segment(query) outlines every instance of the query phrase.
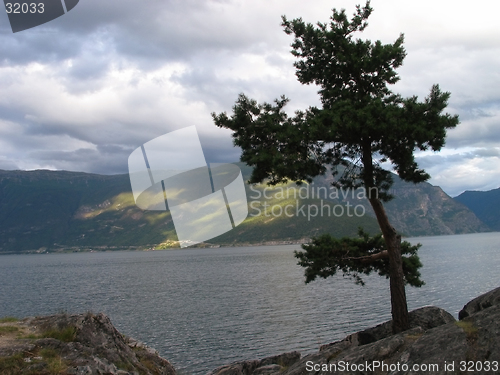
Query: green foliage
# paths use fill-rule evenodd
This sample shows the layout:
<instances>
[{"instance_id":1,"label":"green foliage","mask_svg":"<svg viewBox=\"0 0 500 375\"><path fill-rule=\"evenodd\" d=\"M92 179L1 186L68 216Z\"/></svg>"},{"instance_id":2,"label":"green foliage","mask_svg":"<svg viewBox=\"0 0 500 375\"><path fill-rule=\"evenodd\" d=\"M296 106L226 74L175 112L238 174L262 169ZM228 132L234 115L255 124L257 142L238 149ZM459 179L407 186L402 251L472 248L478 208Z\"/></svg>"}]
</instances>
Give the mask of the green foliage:
<instances>
[{"instance_id":1,"label":"green foliage","mask_svg":"<svg viewBox=\"0 0 500 375\"><path fill-rule=\"evenodd\" d=\"M19 335L18 338L21 339L36 339L41 338L37 335L32 333L25 335Z\"/></svg>"},{"instance_id":2,"label":"green foliage","mask_svg":"<svg viewBox=\"0 0 500 375\"><path fill-rule=\"evenodd\" d=\"M455 324L463 330L466 334L469 339L477 337L478 329L478 327L474 325L475 324L471 321L466 320L462 320L460 321L456 321Z\"/></svg>"},{"instance_id":3,"label":"green foliage","mask_svg":"<svg viewBox=\"0 0 500 375\"><path fill-rule=\"evenodd\" d=\"M163 242L169 237L176 240L175 230L169 214L165 212L144 212L135 205L128 175L103 176L76 172L54 171L0 171L0 252L17 252L25 250L56 251L72 247L76 250L83 248L95 248L108 246L117 249L132 246L146 246Z\"/></svg>"},{"instance_id":4,"label":"green foliage","mask_svg":"<svg viewBox=\"0 0 500 375\"><path fill-rule=\"evenodd\" d=\"M53 359L59 357L59 356L56 350L52 348L44 348L40 350L40 356L45 359Z\"/></svg>"},{"instance_id":5,"label":"green foliage","mask_svg":"<svg viewBox=\"0 0 500 375\"><path fill-rule=\"evenodd\" d=\"M114 362L115 365L118 369L127 371L131 372L135 370L135 367L130 363L119 360L119 361Z\"/></svg>"},{"instance_id":6,"label":"green foliage","mask_svg":"<svg viewBox=\"0 0 500 375\"><path fill-rule=\"evenodd\" d=\"M310 107L291 116L284 111L289 99L283 96L271 103L260 104L240 93L230 117L226 113L212 114L216 126L232 129L234 144L242 149L241 160L255 167L249 183L267 182L273 185L291 180L300 183L332 171L334 187L351 189L364 188L385 238L380 235L372 238L361 231L359 239L342 238L338 240L329 235L318 237L309 245L304 246L305 252L296 253L300 265L306 267L306 282L313 280L316 276L327 277L339 271L363 284L362 275L375 271L384 276L391 276L391 301L393 308L393 332L399 332L409 328L404 283L419 287L422 283L418 269L422 266L416 254L418 248L406 243L400 244L400 238L389 221L382 203L393 199L389 190L394 182L390 171L382 167L387 162L403 181L415 183L424 182L430 177L415 161L414 152L418 150L440 151L445 142L446 131L458 125L458 117L443 112L447 105L450 94L433 85L428 96L422 102L415 96L406 99L388 89L400 79L395 70L401 66L406 55L403 34L392 43L373 42L354 37L367 27L367 20L373 11L368 0L363 8L359 4L353 17L349 20L344 10L338 11L334 8L330 24L307 24L300 18L289 21L284 15L282 21L285 33L294 35L291 52L297 59L294 65L299 83L318 85L322 108ZM390 261L381 257L384 251L391 254Z\"/></svg>"},{"instance_id":7,"label":"green foliage","mask_svg":"<svg viewBox=\"0 0 500 375\"><path fill-rule=\"evenodd\" d=\"M0 323L4 323L15 322L19 321L19 319L14 317L2 317L4 318L0 318Z\"/></svg>"},{"instance_id":8,"label":"green foliage","mask_svg":"<svg viewBox=\"0 0 500 375\"><path fill-rule=\"evenodd\" d=\"M0 326L0 335L6 333L10 333L19 331L19 327L13 326Z\"/></svg>"},{"instance_id":9,"label":"green foliage","mask_svg":"<svg viewBox=\"0 0 500 375\"><path fill-rule=\"evenodd\" d=\"M155 245L155 250L178 249L179 247L180 249L179 241L176 241L168 240L156 246Z\"/></svg>"},{"instance_id":10,"label":"green foliage","mask_svg":"<svg viewBox=\"0 0 500 375\"><path fill-rule=\"evenodd\" d=\"M47 374L54 375L60 375L67 374L68 366L61 356L54 351L54 353L49 353L49 357L44 357L44 361L47 365Z\"/></svg>"},{"instance_id":11,"label":"green foliage","mask_svg":"<svg viewBox=\"0 0 500 375\"><path fill-rule=\"evenodd\" d=\"M295 252L295 257L299 259L298 264L305 268L306 284L319 277L326 278L340 272L345 276L353 279L358 284L364 285L362 274L368 275L372 272L376 272L380 275L389 278L389 262L387 257L380 258L375 260L369 258L381 253L387 249L386 244L381 234L371 236L360 228L358 238L345 237L338 239L326 234L314 239L310 244L301 245L305 251ZM401 244L401 250L403 262L403 270L406 284L417 287L425 284L420 278L419 269L422 265L417 254L420 244L412 245L404 240Z\"/></svg>"},{"instance_id":12,"label":"green foliage","mask_svg":"<svg viewBox=\"0 0 500 375\"><path fill-rule=\"evenodd\" d=\"M264 184L254 185L251 190L247 188L247 195L249 203L249 217L233 231L228 232L211 240L209 242L226 244L251 242L290 240L296 240L315 237L323 233L328 233L334 236L356 236L357 228L361 226L371 233L375 233L379 230L375 219L369 215L359 216L354 215L338 217L331 214L333 206L340 205L345 209L345 203L338 200L328 200L326 196L315 197L310 193L299 193L297 184L291 184L269 187ZM308 218L308 209L313 214L319 213L314 217ZM306 192L307 187L303 185L299 188ZM321 213L321 206L328 207ZM250 176L249 172L244 177Z\"/></svg>"},{"instance_id":13,"label":"green foliage","mask_svg":"<svg viewBox=\"0 0 500 375\"><path fill-rule=\"evenodd\" d=\"M216 125L233 130L234 143L242 148L241 160L255 167L250 182L255 183L268 179L270 185L290 180L300 182L325 173L327 164L332 166L334 175L338 174L337 167L342 166L342 173L335 181L336 186L354 188L364 186L367 190L376 186L380 200L387 201L391 199L389 189L392 184L391 173L380 166L381 162L389 161L403 180L416 183L427 180L430 176L419 168L413 156L414 150L439 150L444 144L446 130L458 125L458 117L442 113L451 94L440 91L438 84L433 86L429 95L422 103L417 97L405 98L391 92L388 86L400 80L395 70L401 65L406 54L402 34L392 45L353 38L354 34L365 29L372 10L368 1L363 8L359 7L350 22L343 11L333 10L330 25L318 23L317 27L304 23L301 18L290 21L283 17L283 26L286 34L295 34L291 52L299 60L295 63L297 78L302 84L318 84L322 108L311 107L305 111L297 111L294 116L289 116L284 109L289 100L284 95L273 103L260 104L242 94L238 97L231 116L224 113L212 115Z\"/></svg>"},{"instance_id":14,"label":"green foliage","mask_svg":"<svg viewBox=\"0 0 500 375\"><path fill-rule=\"evenodd\" d=\"M44 331L41 336L45 338L52 338L65 342L72 342L75 340L76 336L76 328L71 326L68 326L64 328L54 328Z\"/></svg>"},{"instance_id":15,"label":"green foliage","mask_svg":"<svg viewBox=\"0 0 500 375\"><path fill-rule=\"evenodd\" d=\"M88 175L80 173L41 171L18 172L14 171L0 172L0 218L4 218L0 226L0 252L17 252L46 246L48 251L59 251L59 245L66 247L75 246L75 251L82 248L99 250L99 246L112 246L116 249L132 246L167 248L177 240L173 225L163 212L143 212L134 204L127 175L111 176ZM305 217L279 218L269 221L273 217L257 216L249 216L238 228L208 242L215 244L256 243L264 241L296 240L318 236L322 233L329 233L335 237L356 236L359 225L371 234L379 231L376 221L370 214L370 203L366 200L358 201L365 206L367 214L363 217L317 217L309 221ZM405 195L405 199L395 199L386 206L390 217L401 232L412 236L435 235L443 234L442 227L466 229L471 232L479 231L464 215L465 208L458 204L444 211L440 209L444 197L437 195L434 187L424 183L414 187L394 176L394 189L399 190L411 189L412 193ZM58 185L82 187L82 200L101 203L88 206L87 218L74 213L57 219L68 221L68 230L57 232L55 228L62 224L51 216L52 206L42 199L45 193L56 194ZM428 225L429 219L439 216L436 220L444 220L443 212L457 213L442 225ZM331 188L328 177L318 176L312 184L316 187ZM418 207L430 200L433 208L423 217L418 211ZM253 168L238 162L245 180L249 180ZM275 191L264 184L252 186L261 196L265 188L273 196ZM246 183L247 195L250 204L257 195ZM284 199L272 199L266 202L270 205L288 205ZM47 216L38 218L33 214L33 210L47 210ZM300 200L299 205L322 204L311 199ZM66 201L63 196L54 204L71 206L71 201ZM15 217L7 213L21 209L23 214ZM34 194L46 188L44 194L32 198L27 192ZM107 200L112 204L106 208L98 207ZM249 214L257 214L256 210L249 206ZM3 193L7 190L11 191L9 200ZM339 200L330 200L334 204L344 204ZM50 234L51 242L45 239L44 234ZM99 188L96 184L103 179ZM23 209L30 203L29 210ZM295 186L291 183L285 186ZM81 207L76 212L82 212Z\"/></svg>"},{"instance_id":16,"label":"green foliage","mask_svg":"<svg viewBox=\"0 0 500 375\"><path fill-rule=\"evenodd\" d=\"M12 356L6 357L0 357L0 373L4 375L16 375L21 373L22 369L26 367L23 357L22 353L19 353Z\"/></svg>"},{"instance_id":17,"label":"green foliage","mask_svg":"<svg viewBox=\"0 0 500 375\"><path fill-rule=\"evenodd\" d=\"M66 374L68 369L68 365L54 349L42 349L39 354L43 357L43 360L32 360L28 362L24 361L24 358L31 358L34 353L18 353L14 355L6 357L0 357L0 374L5 375L17 375L21 374L30 375L59 375ZM42 368L30 369L30 367L37 363L40 364L46 364Z\"/></svg>"},{"instance_id":18,"label":"green foliage","mask_svg":"<svg viewBox=\"0 0 500 375\"><path fill-rule=\"evenodd\" d=\"M32 171L23 172L15 171L0 171L0 248L0 252L18 252L46 247L44 251L58 251L62 248L75 251L86 249L100 250L101 245L105 249L121 249L135 246L145 248L179 248L173 223L168 212L146 212L137 207L133 201L128 175L103 176L72 172ZM225 233L221 237L210 240L210 243L226 245L267 241L294 240L313 237L324 231L337 236L355 235L358 226L362 226L370 232L376 232L377 223L371 216L347 218L338 218L333 227L330 218L319 216L310 221L303 217L281 217L269 222L270 217L264 217L264 210L260 216L250 216L236 230ZM56 197L61 186L81 192L81 205L74 211L71 200L66 200L67 195L62 195L57 199L45 200L46 196ZM242 163L238 163L245 179L249 178L252 168ZM53 207L61 206L66 214L52 218ZM319 202L308 199L299 201L300 205L319 204ZM283 205L286 201L274 199L267 204L276 205ZM38 217L33 211L48 211L46 216ZM247 197L256 196L247 184ZM252 187L259 191L261 196L266 185ZM249 207L249 214L256 214L255 210ZM17 216L7 214L10 212L20 212ZM57 228L66 228L60 232ZM294 199L293 206L298 203ZM5 191L9 191L8 198Z\"/></svg>"}]
</instances>

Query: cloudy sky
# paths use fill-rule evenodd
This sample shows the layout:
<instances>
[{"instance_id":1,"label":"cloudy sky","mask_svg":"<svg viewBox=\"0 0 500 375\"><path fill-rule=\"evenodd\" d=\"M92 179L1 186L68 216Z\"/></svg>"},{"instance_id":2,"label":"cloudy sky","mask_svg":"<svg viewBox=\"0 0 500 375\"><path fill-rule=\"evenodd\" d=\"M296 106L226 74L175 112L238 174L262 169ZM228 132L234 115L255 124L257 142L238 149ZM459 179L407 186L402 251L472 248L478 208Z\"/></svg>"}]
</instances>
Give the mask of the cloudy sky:
<instances>
[{"instance_id":1,"label":"cloudy sky","mask_svg":"<svg viewBox=\"0 0 500 375\"><path fill-rule=\"evenodd\" d=\"M238 94L242 92L260 101L270 101L283 94L291 98L290 111L319 103L315 86L302 86L296 80L290 48L292 37L285 34L280 26L282 14L290 19L301 17L308 22L327 22L333 8L345 8L352 14L358 1L343 0L97 0L82 0L70 13L41 26L13 34L5 11L0 13L0 169L59 169L107 174L126 173L129 154L145 142L176 129L196 125L208 161L238 161L240 151L233 147L229 131L215 127L210 116L211 112L230 111ZM500 187L500 24L497 19L500 9L499 0L481 0L459 4L450 0L371 0L374 12L362 37L391 43L403 32L408 55L399 71L401 80L393 89L405 96L426 96L434 82L452 94L448 112L460 115L461 125L448 133L446 147L439 153L420 153L417 160L432 176L430 182L441 187L453 197L466 190L487 190Z\"/></svg>"}]
</instances>

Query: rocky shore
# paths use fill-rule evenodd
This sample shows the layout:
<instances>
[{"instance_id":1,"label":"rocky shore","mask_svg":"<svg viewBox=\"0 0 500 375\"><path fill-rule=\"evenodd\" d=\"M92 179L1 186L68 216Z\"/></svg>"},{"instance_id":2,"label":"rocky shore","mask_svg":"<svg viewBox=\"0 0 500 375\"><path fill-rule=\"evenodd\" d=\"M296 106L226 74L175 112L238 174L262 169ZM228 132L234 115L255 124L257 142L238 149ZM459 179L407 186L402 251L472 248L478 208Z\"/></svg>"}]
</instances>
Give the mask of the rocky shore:
<instances>
[{"instance_id":1,"label":"rocky shore","mask_svg":"<svg viewBox=\"0 0 500 375\"><path fill-rule=\"evenodd\" d=\"M297 352L286 353L262 359L237 362L220 367L212 371L208 375L245 375L354 374L463 374L472 372L476 374L500 374L500 287L469 301L460 312L458 322L451 314L437 307L424 307L410 312L411 329L403 333L392 335L390 321L348 336L344 340L323 345L318 352L303 356ZM67 374L82 375L146 375L155 374L176 375L175 368L165 359L161 358L155 350L133 339L119 333L106 315L89 313L76 315L60 314L46 317L28 318L23 320L9 319L0 319L0 375L24 374L35 375Z\"/></svg>"},{"instance_id":2,"label":"rocky shore","mask_svg":"<svg viewBox=\"0 0 500 375\"><path fill-rule=\"evenodd\" d=\"M0 325L0 375L15 375L19 374L36 375L71 374L76 375L99 375L103 374L116 375L172 375L176 374L172 365L166 360L160 357L156 351L137 341L118 332L106 315L89 313L77 315L60 314L46 317L29 318L19 321L12 319L3 319Z\"/></svg>"}]
</instances>

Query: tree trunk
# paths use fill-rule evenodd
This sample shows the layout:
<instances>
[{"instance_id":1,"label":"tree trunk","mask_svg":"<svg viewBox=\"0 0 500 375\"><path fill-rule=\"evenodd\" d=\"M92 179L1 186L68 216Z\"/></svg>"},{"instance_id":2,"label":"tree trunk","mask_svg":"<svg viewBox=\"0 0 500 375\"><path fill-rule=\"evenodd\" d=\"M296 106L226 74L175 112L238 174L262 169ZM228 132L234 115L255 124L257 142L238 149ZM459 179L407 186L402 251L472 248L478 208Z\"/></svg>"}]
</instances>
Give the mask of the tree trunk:
<instances>
[{"instance_id":1,"label":"tree trunk","mask_svg":"<svg viewBox=\"0 0 500 375\"><path fill-rule=\"evenodd\" d=\"M380 228L384 237L387 248L389 260L390 293L391 295L391 311L393 322L392 329L395 334L409 329L409 320L405 289L403 267L401 251L401 237L397 233L395 229L390 223L384 207L378 196L373 197L369 194L369 201L375 213ZM372 151L370 139L366 139L363 143L362 160L364 169L363 173L364 185L368 192L371 192L371 188L375 186L374 181L375 181L373 167Z\"/></svg>"},{"instance_id":2,"label":"tree trunk","mask_svg":"<svg viewBox=\"0 0 500 375\"><path fill-rule=\"evenodd\" d=\"M390 223L384 208L381 202L378 198L368 198L373 208L384 237L388 251L389 259L390 292L391 294L391 310L393 322L392 329L395 334L409 329L409 321L407 303L405 291L403 267L402 267L401 244L401 237L396 231Z\"/></svg>"}]
</instances>

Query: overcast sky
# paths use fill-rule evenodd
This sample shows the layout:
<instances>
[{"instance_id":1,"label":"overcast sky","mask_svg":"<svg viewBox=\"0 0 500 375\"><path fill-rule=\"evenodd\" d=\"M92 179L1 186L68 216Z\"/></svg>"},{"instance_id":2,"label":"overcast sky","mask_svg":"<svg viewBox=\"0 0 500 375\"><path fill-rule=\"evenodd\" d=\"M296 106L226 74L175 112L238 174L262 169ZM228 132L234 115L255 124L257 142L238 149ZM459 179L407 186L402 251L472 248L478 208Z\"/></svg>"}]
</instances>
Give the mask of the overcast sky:
<instances>
[{"instance_id":1,"label":"overcast sky","mask_svg":"<svg viewBox=\"0 0 500 375\"><path fill-rule=\"evenodd\" d=\"M317 87L303 86L296 81L290 46L293 38L285 34L280 26L282 14L290 19L301 17L308 22L328 22L332 8L346 8L351 15L359 1L337 0L82 0L70 13L42 26L12 34L6 12L0 14L0 169L59 169L107 174L127 173L127 158L133 150L149 140L176 129L196 124L207 161L238 161L240 151L233 147L229 131L215 127L210 116L211 112L230 111L240 92L260 101L271 101L283 94L291 99L290 111L318 104ZM460 115L461 124L448 133L446 147L439 153L418 154L418 163L432 175L431 183L442 187L452 197L466 190L487 190L500 187L500 21L500 0L488 0L460 3L449 0L372 0L374 11L362 38L391 43L404 32L407 57L399 70L401 81L392 88L403 95L425 97L434 83L452 94L447 112Z\"/></svg>"}]
</instances>

